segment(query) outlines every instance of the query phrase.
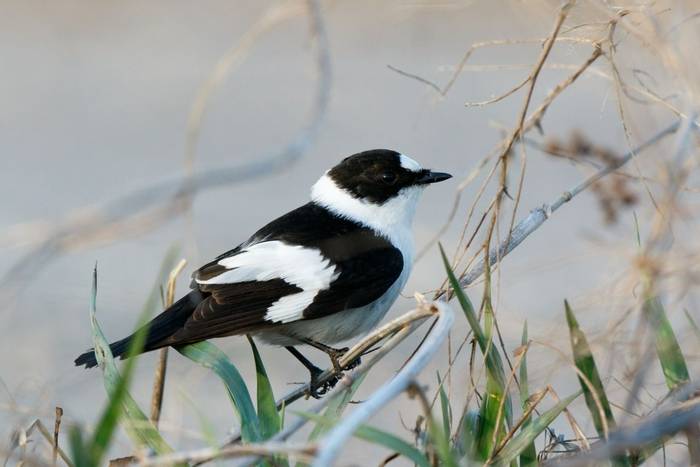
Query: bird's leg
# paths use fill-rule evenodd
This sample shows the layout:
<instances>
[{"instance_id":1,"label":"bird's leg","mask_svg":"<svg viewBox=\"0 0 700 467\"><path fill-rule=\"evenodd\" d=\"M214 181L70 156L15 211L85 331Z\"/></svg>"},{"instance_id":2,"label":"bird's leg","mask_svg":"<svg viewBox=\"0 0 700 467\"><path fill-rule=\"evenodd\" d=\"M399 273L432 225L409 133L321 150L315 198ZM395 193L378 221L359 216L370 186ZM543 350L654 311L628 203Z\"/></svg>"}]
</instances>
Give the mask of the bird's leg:
<instances>
[{"instance_id":1,"label":"bird's leg","mask_svg":"<svg viewBox=\"0 0 700 467\"><path fill-rule=\"evenodd\" d=\"M346 347L339 349L334 348L313 340L305 338L301 341L326 353L330 358L336 373L341 373L345 369L349 370L355 368L361 363L361 359L359 357L351 362L343 368L338 360L350 349Z\"/></svg>"},{"instance_id":2,"label":"bird's leg","mask_svg":"<svg viewBox=\"0 0 700 467\"><path fill-rule=\"evenodd\" d=\"M323 371L306 358L306 357L293 346L285 346L286 349L309 370L310 374L309 395L317 399L322 395L326 393L335 386L340 379L337 375L332 376L327 382L321 383L319 379Z\"/></svg>"}]
</instances>

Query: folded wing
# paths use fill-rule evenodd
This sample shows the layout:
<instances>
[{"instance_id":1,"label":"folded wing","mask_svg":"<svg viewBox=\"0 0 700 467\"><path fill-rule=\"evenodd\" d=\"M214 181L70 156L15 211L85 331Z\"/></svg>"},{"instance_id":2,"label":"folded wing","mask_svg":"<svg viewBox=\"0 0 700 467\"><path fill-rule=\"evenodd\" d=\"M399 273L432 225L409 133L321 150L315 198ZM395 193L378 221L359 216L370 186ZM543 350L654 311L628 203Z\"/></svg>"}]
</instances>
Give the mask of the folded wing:
<instances>
[{"instance_id":1,"label":"folded wing","mask_svg":"<svg viewBox=\"0 0 700 467\"><path fill-rule=\"evenodd\" d=\"M173 343L194 342L209 338L245 333L287 323L326 316L346 309L363 306L377 299L398 279L403 267L402 254L387 243L360 252L356 255L344 254L342 258L330 258L321 249L308 246L291 245L279 240L271 240L257 243L233 250L194 273L192 287L207 295L181 329L171 337Z\"/></svg>"}]
</instances>

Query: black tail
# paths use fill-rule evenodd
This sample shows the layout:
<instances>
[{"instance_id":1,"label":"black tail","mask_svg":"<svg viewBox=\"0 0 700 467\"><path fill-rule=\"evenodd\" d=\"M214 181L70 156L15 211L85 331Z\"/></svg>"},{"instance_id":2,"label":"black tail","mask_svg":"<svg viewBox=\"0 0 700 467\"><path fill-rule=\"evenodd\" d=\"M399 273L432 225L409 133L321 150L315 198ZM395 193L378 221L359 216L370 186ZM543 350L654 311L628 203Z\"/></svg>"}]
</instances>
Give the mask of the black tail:
<instances>
[{"instance_id":1,"label":"black tail","mask_svg":"<svg viewBox=\"0 0 700 467\"><path fill-rule=\"evenodd\" d=\"M199 291L192 291L145 325L147 336L141 353L172 345L167 339L183 327L188 318L192 315L197 305L203 298ZM125 338L110 344L110 348L114 357L126 358L132 341L135 335L139 331ZM98 366L94 350L90 349L74 360L76 366L84 365L88 368Z\"/></svg>"}]
</instances>

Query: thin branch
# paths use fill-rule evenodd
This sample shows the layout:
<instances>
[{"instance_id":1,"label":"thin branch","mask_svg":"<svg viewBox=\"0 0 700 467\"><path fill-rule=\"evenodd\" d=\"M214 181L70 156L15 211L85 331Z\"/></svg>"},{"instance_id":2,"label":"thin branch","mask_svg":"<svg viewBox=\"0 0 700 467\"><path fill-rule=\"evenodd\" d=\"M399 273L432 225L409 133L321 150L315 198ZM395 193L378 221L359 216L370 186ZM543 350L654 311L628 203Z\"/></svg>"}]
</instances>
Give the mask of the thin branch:
<instances>
[{"instance_id":1,"label":"thin branch","mask_svg":"<svg viewBox=\"0 0 700 467\"><path fill-rule=\"evenodd\" d=\"M306 462L310 461L316 450L315 445L303 444L295 444L283 442L269 441L268 442L242 445L230 445L220 448L204 448L196 450L173 453L161 456L143 459L139 461L139 466L167 466L200 462L205 459L208 460L213 458L220 459L225 459L235 457L245 457L249 456L272 457L279 455L295 456Z\"/></svg>"},{"instance_id":2,"label":"thin branch","mask_svg":"<svg viewBox=\"0 0 700 467\"><path fill-rule=\"evenodd\" d=\"M652 416L647 417L611 432L607 441L602 441L594 443L589 451L581 452L575 455L561 456L547 461L542 465L551 466L577 466L590 465L596 462L609 459L630 449L636 449L665 437L671 436L697 424L700 419L700 400L696 399L678 404L672 408L660 411Z\"/></svg>"},{"instance_id":3,"label":"thin branch","mask_svg":"<svg viewBox=\"0 0 700 467\"><path fill-rule=\"evenodd\" d=\"M534 127L538 126L550 106L559 95L579 78L602 54L602 49L597 45L587 60L577 67L573 73L559 83L548 93L540 104L523 123L522 128L518 128L510 135L508 139L514 139L520 137L520 130L524 135ZM481 161L479 168L485 164L496 154L502 153L501 149L506 142L501 142L490 154ZM482 185L479 194L485 188L485 184L495 171L497 165L494 165L489 173L487 178ZM463 184L458 187L455 197L457 201L466 185ZM440 231L445 231L455 216L450 216ZM472 205L472 211L476 204L477 198ZM437 296L441 296L443 292L439 292Z\"/></svg>"},{"instance_id":4,"label":"thin branch","mask_svg":"<svg viewBox=\"0 0 700 467\"><path fill-rule=\"evenodd\" d=\"M515 225L510 236L510 241L506 240L496 247L492 248L490 252L490 263L494 265L508 254L533 232L539 228L554 212L597 181L621 167L638 154L678 130L680 122L676 121L660 131L632 150L626 153L615 163L604 168L587 178L576 186L561 195L550 204L535 209L524 219ZM473 267L460 281L461 287L467 287L484 273L484 261L482 260Z\"/></svg>"}]
</instances>

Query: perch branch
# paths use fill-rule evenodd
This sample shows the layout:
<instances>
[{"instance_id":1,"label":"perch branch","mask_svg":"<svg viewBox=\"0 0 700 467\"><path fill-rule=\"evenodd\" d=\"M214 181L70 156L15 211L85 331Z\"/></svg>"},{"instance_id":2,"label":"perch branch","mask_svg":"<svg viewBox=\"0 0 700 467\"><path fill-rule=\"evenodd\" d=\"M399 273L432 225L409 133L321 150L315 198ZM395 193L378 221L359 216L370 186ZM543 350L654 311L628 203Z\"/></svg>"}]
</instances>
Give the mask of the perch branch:
<instances>
[{"instance_id":1,"label":"perch branch","mask_svg":"<svg viewBox=\"0 0 700 467\"><path fill-rule=\"evenodd\" d=\"M313 464L314 467L324 467L332 464L342 447L360 425L370 418L389 402L407 389L421 371L438 351L445 340L454 320L454 314L450 307L444 302L435 302L438 312L438 318L429 335L414 355L388 384L384 385L330 431L324 438L320 440L318 454Z\"/></svg>"},{"instance_id":2,"label":"perch branch","mask_svg":"<svg viewBox=\"0 0 700 467\"><path fill-rule=\"evenodd\" d=\"M352 348L347 354L355 353L360 354L386 336L392 335L372 357L368 362L364 363L351 374L345 375L339 382L334 389L307 411L318 414L332 400L348 389L361 374L365 373L415 330L424 318L434 315L435 311L430 306L422 306L409 312L384 326L357 345ZM203 449L181 453L175 453L155 458L149 458L148 461L157 465L178 462L186 460L196 466L215 460L228 455L227 447L239 445L240 434L235 434L227 444L222 447ZM305 425L310 420L306 417L298 416L283 430L271 438L268 442L275 443L284 442ZM238 461L235 465L244 466L254 464L264 454L251 452L248 456ZM306 389L299 396L296 390L280 400L279 404L293 395L294 401L306 394ZM341 364L346 361L341 358Z\"/></svg>"},{"instance_id":3,"label":"perch branch","mask_svg":"<svg viewBox=\"0 0 700 467\"><path fill-rule=\"evenodd\" d=\"M368 371L371 367L381 356L389 351L408 335L412 333L425 319L434 316L434 311L425 304L398 317L382 326L350 348L339 360L341 367L347 365L355 359L362 355L385 339L389 338L373 356L369 362L363 364L353 372L353 379L360 373ZM276 404L278 408L287 407L295 401L307 396L310 387L308 383L295 389L279 399ZM345 389L344 379L342 379L335 389L324 397L312 411L321 410L334 397ZM276 440L284 439L302 427L293 424L275 437ZM319 376L319 381L324 382L336 373L333 368L328 368ZM240 441L240 432L232 434L229 443L234 443ZM301 417L302 425L306 423L307 419ZM396 339L397 335L402 337Z\"/></svg>"}]
</instances>

